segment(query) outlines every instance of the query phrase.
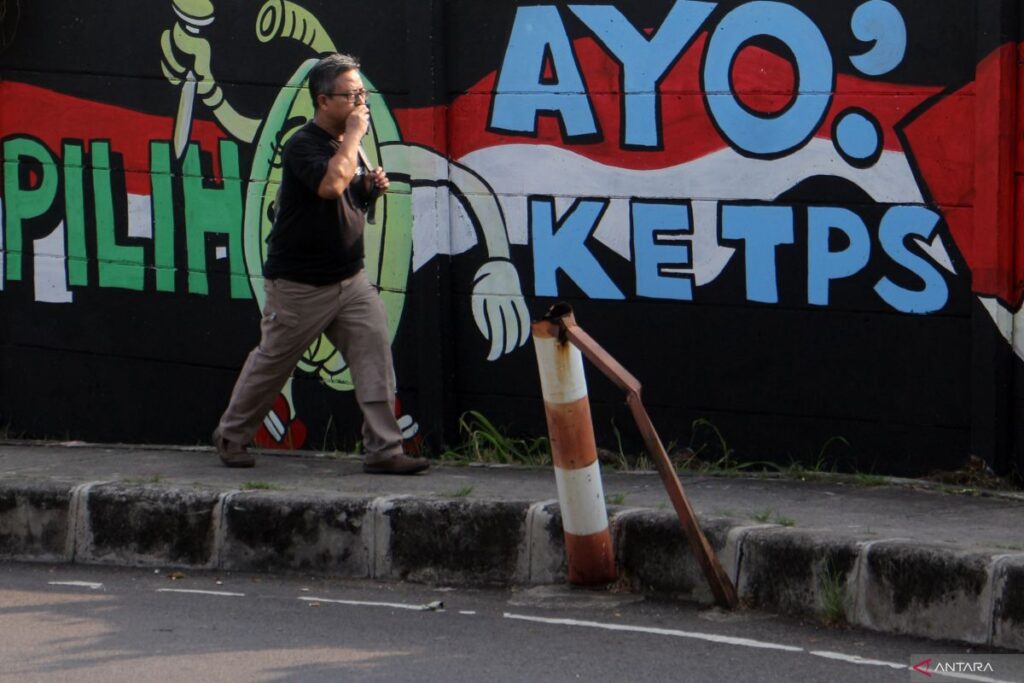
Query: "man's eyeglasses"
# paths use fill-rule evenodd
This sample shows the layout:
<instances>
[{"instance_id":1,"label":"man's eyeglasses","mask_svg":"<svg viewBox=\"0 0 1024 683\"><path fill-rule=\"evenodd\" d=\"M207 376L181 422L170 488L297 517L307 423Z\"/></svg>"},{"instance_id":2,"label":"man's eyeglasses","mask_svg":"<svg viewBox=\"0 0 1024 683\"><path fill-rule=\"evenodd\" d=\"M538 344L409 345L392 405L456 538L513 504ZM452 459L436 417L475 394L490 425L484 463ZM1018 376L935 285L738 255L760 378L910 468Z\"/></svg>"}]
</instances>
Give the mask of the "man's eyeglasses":
<instances>
[{"instance_id":1,"label":"man's eyeglasses","mask_svg":"<svg viewBox=\"0 0 1024 683\"><path fill-rule=\"evenodd\" d=\"M333 97L337 96L344 97L347 101L352 102L359 100L366 100L368 95L368 91L364 89L355 90L333 93L323 93L328 97Z\"/></svg>"}]
</instances>

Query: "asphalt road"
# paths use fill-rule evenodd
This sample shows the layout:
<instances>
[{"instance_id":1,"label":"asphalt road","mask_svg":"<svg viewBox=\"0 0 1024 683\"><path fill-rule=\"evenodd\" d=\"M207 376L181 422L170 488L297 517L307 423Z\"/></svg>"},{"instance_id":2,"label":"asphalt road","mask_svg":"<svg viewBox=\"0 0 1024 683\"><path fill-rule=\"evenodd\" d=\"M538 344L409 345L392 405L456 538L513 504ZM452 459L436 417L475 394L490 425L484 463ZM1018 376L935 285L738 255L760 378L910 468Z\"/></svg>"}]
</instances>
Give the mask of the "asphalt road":
<instances>
[{"instance_id":1,"label":"asphalt road","mask_svg":"<svg viewBox=\"0 0 1024 683\"><path fill-rule=\"evenodd\" d=\"M304 578L170 572L59 565L0 564L0 681L163 681L614 681L758 681L914 681L909 667L915 654L972 652L962 646L817 626L746 610L734 614L616 594L548 586L514 591L443 589L414 585Z\"/></svg>"}]
</instances>

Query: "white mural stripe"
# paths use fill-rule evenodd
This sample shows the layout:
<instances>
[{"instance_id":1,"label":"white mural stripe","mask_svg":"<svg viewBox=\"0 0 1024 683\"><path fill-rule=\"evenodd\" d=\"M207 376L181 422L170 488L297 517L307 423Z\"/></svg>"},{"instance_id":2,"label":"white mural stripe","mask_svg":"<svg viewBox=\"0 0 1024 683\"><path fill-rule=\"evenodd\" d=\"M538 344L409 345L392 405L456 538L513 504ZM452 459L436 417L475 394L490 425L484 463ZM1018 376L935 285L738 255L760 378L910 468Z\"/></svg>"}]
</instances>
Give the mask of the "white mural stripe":
<instances>
[{"instance_id":1,"label":"white mural stripe","mask_svg":"<svg viewBox=\"0 0 1024 683\"><path fill-rule=\"evenodd\" d=\"M997 299L992 297L979 297L980 301L993 320L998 330L1003 337L1012 347L1018 357L1024 360L1024 306L1014 314Z\"/></svg>"},{"instance_id":2,"label":"white mural stripe","mask_svg":"<svg viewBox=\"0 0 1024 683\"><path fill-rule=\"evenodd\" d=\"M878 203L924 203L910 164L903 153L883 152L878 162L869 169L854 169L839 156L831 141L816 139L788 157L767 161L747 158L728 148L677 166L650 170L637 170L606 165L568 150L548 145L502 145L474 151L459 160L479 172L497 193L506 218L509 242L524 245L529 243L528 196L556 194L556 209L562 213L575 197L604 197L610 203L593 237L626 259L632 258L629 229L631 197L655 198L681 198L693 202L693 268L697 287L716 279L735 251L718 243L717 220L718 202L740 200L771 201L809 177L828 176L846 179L861 188ZM937 255L945 247L938 241L929 253L941 263L951 259Z\"/></svg>"},{"instance_id":3,"label":"white mural stripe","mask_svg":"<svg viewBox=\"0 0 1024 683\"><path fill-rule=\"evenodd\" d=\"M50 234L33 242L34 286L35 301L47 303L73 303L73 294L68 288L68 279L66 267L66 250L64 221L62 221Z\"/></svg>"},{"instance_id":4,"label":"white mural stripe","mask_svg":"<svg viewBox=\"0 0 1024 683\"><path fill-rule=\"evenodd\" d=\"M139 238L152 239L153 235L152 212L152 201L150 195L141 195L128 193L127 197L128 219L127 235L131 238Z\"/></svg>"},{"instance_id":5,"label":"white mural stripe","mask_svg":"<svg viewBox=\"0 0 1024 683\"><path fill-rule=\"evenodd\" d=\"M956 275L956 269L943 243L941 234L936 234L930 243L918 238L913 238L913 242L919 245L924 252L936 263L952 274Z\"/></svg>"}]
</instances>

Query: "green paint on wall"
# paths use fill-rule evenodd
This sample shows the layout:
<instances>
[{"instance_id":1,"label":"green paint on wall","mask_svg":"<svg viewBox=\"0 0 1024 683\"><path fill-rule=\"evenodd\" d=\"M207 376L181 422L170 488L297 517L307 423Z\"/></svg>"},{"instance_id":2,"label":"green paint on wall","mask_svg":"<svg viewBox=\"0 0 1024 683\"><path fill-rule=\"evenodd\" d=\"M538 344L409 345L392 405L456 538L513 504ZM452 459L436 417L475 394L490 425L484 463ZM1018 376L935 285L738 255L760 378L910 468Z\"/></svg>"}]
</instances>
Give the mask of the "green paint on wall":
<instances>
[{"instance_id":1,"label":"green paint on wall","mask_svg":"<svg viewBox=\"0 0 1024 683\"><path fill-rule=\"evenodd\" d=\"M68 281L70 286L88 286L88 259L86 237L83 180L83 154L82 145L68 142L63 145L65 217L67 248L67 261Z\"/></svg>"},{"instance_id":2,"label":"green paint on wall","mask_svg":"<svg viewBox=\"0 0 1024 683\"><path fill-rule=\"evenodd\" d=\"M156 287L158 291L171 292L175 290L174 218L173 193L171 170L171 143L153 141L150 146L150 160L152 195L152 206L154 226L154 263L156 271Z\"/></svg>"},{"instance_id":3,"label":"green paint on wall","mask_svg":"<svg viewBox=\"0 0 1024 683\"><path fill-rule=\"evenodd\" d=\"M195 294L207 295L209 291L206 264L206 236L212 233L225 234L228 238L227 253L229 261L231 297L237 299L252 298L244 262L242 235L243 216L242 209L242 186L239 170L238 147L234 141L221 140L220 149L222 187L205 187L201 171L198 145L190 144L184 160L182 184L183 186L188 267L188 292Z\"/></svg>"},{"instance_id":4,"label":"green paint on wall","mask_svg":"<svg viewBox=\"0 0 1024 683\"><path fill-rule=\"evenodd\" d=\"M145 278L144 251L141 246L129 246L118 244L116 240L110 162L110 144L104 141L91 141L91 152L96 224L97 254L100 287L129 289L143 291Z\"/></svg>"},{"instance_id":5,"label":"green paint on wall","mask_svg":"<svg viewBox=\"0 0 1024 683\"><path fill-rule=\"evenodd\" d=\"M58 185L57 161L49 150L36 140L25 137L13 137L3 142L4 174L4 211L6 266L6 280L11 281L22 280L23 236L23 222L42 215L51 207L56 196ZM20 168L24 160L36 161L40 166L41 172L34 187L22 187Z\"/></svg>"}]
</instances>

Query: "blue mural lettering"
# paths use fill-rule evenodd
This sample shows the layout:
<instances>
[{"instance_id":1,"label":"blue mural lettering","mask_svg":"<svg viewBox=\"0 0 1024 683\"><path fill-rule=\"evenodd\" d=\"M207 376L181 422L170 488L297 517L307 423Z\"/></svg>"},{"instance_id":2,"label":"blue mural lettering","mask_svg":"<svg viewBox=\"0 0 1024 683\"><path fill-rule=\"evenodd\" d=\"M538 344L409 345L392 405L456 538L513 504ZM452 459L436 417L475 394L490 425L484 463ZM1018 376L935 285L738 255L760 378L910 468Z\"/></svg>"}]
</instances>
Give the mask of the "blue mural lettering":
<instances>
[{"instance_id":1,"label":"blue mural lettering","mask_svg":"<svg viewBox=\"0 0 1024 683\"><path fill-rule=\"evenodd\" d=\"M520 133L535 133L538 113L557 114L566 138L593 135L599 131L571 45L556 7L547 6L520 7L517 12L496 88L490 125L494 129ZM553 82L545 82L544 70L548 59L554 73Z\"/></svg>"},{"instance_id":2,"label":"blue mural lettering","mask_svg":"<svg viewBox=\"0 0 1024 683\"><path fill-rule=\"evenodd\" d=\"M558 296L556 274L560 269L573 280L588 297L603 299L625 299L623 294L604 271L586 245L586 240L592 235L608 205L608 201L600 199L578 199L568 211L556 223L554 199L550 197L530 197L529 202L529 216L534 256L535 292L538 296Z\"/></svg>"},{"instance_id":3,"label":"blue mural lettering","mask_svg":"<svg viewBox=\"0 0 1024 683\"><path fill-rule=\"evenodd\" d=\"M904 59L907 43L907 31L905 21L897 8L885 0L869 0L854 12L851 23L852 31L859 41L874 43L868 51L850 58L853 65L861 72L870 76L879 76L888 73L897 67Z\"/></svg>"},{"instance_id":4,"label":"blue mural lettering","mask_svg":"<svg viewBox=\"0 0 1024 683\"><path fill-rule=\"evenodd\" d=\"M721 211L721 233L723 240L736 240L744 243L746 278L746 295L748 300L763 303L778 303L776 260L776 249L781 245L794 243L794 216L792 207L765 205L745 205L723 204Z\"/></svg>"},{"instance_id":5,"label":"blue mural lettering","mask_svg":"<svg viewBox=\"0 0 1024 683\"><path fill-rule=\"evenodd\" d=\"M661 147L661 132L658 123L658 84L691 41L717 4L692 0L680 0L675 3L658 31L649 39L629 22L616 7L608 6L573 5L569 8L583 21L610 53L623 66L623 147Z\"/></svg>"},{"instance_id":6,"label":"blue mural lettering","mask_svg":"<svg viewBox=\"0 0 1024 683\"><path fill-rule=\"evenodd\" d=\"M827 306L829 302L829 289L831 281L851 276L862 270L868 264L871 251L871 240L863 220L850 210L837 207L809 207L808 212L808 304ZM830 240L834 230L843 233L850 243L847 247L838 251L830 251Z\"/></svg>"},{"instance_id":7,"label":"blue mural lettering","mask_svg":"<svg viewBox=\"0 0 1024 683\"><path fill-rule=\"evenodd\" d=\"M716 123L725 137L741 152L756 156L773 157L788 153L804 144L819 127L830 104L834 78L833 61L828 45L819 28L803 13L791 6L776 2L759 1L741 5L728 14L717 26L708 45L703 75L703 83L707 105ZM762 116L750 111L740 103L732 85L731 70L734 59L747 42L758 36L768 36L781 41L792 52L798 74L799 92L795 93L793 102L784 112L776 116Z\"/></svg>"},{"instance_id":8,"label":"blue mural lettering","mask_svg":"<svg viewBox=\"0 0 1024 683\"><path fill-rule=\"evenodd\" d=\"M908 237L915 236L928 241L933 237L941 218L937 213L923 206L897 206L889 209L883 218L879 230L879 237L884 250L894 261L919 277L925 283L922 290L912 290L901 287L888 278L883 278L874 289L882 299L898 311L909 313L924 314L941 310L948 300L949 292L946 281L933 265L907 248L905 242Z\"/></svg>"},{"instance_id":9,"label":"blue mural lettering","mask_svg":"<svg viewBox=\"0 0 1024 683\"><path fill-rule=\"evenodd\" d=\"M693 299L693 275L680 272L690 270L692 263L691 247L688 242L692 239L693 230L689 202L665 200L634 200L631 204L631 218L637 295L644 297L689 301Z\"/></svg>"}]
</instances>

